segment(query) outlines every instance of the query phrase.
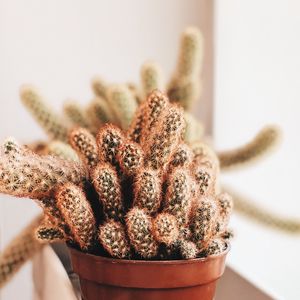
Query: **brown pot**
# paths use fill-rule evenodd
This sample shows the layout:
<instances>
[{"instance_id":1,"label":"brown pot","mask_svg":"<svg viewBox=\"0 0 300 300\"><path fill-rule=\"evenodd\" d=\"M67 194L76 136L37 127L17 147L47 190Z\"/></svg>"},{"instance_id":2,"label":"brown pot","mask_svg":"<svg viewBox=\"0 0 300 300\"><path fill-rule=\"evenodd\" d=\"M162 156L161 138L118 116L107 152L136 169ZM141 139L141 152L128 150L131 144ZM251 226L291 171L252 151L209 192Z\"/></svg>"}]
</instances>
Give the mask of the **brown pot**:
<instances>
[{"instance_id":1,"label":"brown pot","mask_svg":"<svg viewBox=\"0 0 300 300\"><path fill-rule=\"evenodd\" d=\"M83 253L74 249L70 248L71 256L74 272L78 274L80 279L82 294L84 300L140 300L184 300L210 300L214 297L217 279L221 277L224 271L225 265L225 260L228 250L220 255L203 259L159 261L125 260L107 258Z\"/></svg>"}]
</instances>

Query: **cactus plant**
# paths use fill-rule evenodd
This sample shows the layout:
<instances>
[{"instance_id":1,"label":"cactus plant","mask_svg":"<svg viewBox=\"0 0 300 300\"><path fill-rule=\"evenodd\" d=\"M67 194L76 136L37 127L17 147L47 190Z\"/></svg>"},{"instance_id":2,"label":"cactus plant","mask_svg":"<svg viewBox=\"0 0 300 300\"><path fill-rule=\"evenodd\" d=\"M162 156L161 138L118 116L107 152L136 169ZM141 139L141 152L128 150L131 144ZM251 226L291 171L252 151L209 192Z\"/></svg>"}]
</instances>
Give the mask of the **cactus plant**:
<instances>
[{"instance_id":1,"label":"cactus plant","mask_svg":"<svg viewBox=\"0 0 300 300\"><path fill-rule=\"evenodd\" d=\"M76 128L70 131L69 137L73 148L77 151L81 163L50 156L33 154L29 149L20 146L12 139L5 142L1 150L0 169L1 173L0 190L18 196L29 196L37 200L45 213L45 220L36 231L37 238L43 242L50 242L58 239L64 240L72 246L88 252L97 253L103 248L106 254L118 258L161 259L181 258L188 259L213 252L214 240L221 239L226 245L227 241L223 235L227 231L228 217L231 211L231 198L226 194L217 194L210 184L216 182L217 172L211 172L209 180L198 178L199 168L202 168L200 154L195 155L192 148L183 142L182 138L185 125L183 111L169 102L168 97L158 91L153 91L148 97L145 103L152 113L147 113L140 131L148 136L151 127L149 139L143 137L144 143L136 143L122 130L114 125L106 125L99 130L96 140L85 128ZM22 168L7 172L8 167L25 164L32 171L40 171L33 178L42 182L42 188L36 185L28 192L22 181L24 172ZM157 110L153 105L158 98L163 99L164 105ZM12 187L11 182L20 181L17 189ZM96 207L95 202L102 203ZM46 180L47 186L42 181Z\"/></svg>"}]
</instances>

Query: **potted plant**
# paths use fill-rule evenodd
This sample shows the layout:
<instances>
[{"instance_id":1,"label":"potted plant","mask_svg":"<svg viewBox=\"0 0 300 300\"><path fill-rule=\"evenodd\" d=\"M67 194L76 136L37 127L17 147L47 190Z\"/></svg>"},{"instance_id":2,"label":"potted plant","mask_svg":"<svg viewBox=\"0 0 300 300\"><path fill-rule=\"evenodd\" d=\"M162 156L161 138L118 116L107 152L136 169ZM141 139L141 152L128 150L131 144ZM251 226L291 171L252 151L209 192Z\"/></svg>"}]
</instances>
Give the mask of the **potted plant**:
<instances>
[{"instance_id":1,"label":"potted plant","mask_svg":"<svg viewBox=\"0 0 300 300\"><path fill-rule=\"evenodd\" d=\"M45 216L43 224L38 227L36 234L38 238L46 241L65 240L69 246L74 269L80 277L82 291L84 299L213 299L216 281L223 274L226 255L229 249L227 225L232 207L232 199L227 193L219 193L218 182L219 166L217 156L204 144L199 142L191 145L184 143L182 138L185 128L185 122L182 109L178 106L170 103L167 96L155 89L140 106L126 130L122 130L115 125L108 124L100 128L96 138L85 128L75 127L69 134L69 142L80 158L80 163L51 156L35 154L25 147L19 146L13 139L9 139L4 143L0 163L0 192L35 199L43 208Z\"/></svg>"}]
</instances>

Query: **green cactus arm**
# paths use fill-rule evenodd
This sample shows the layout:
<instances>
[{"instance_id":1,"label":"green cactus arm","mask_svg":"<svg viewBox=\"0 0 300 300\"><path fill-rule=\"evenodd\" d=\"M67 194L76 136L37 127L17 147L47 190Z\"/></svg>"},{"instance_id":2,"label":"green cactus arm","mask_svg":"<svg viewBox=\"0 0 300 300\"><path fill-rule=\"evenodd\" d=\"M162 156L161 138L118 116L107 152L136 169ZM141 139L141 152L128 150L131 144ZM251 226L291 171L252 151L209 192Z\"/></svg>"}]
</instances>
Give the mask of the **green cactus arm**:
<instances>
[{"instance_id":1,"label":"green cactus arm","mask_svg":"<svg viewBox=\"0 0 300 300\"><path fill-rule=\"evenodd\" d=\"M99 231L98 236L100 242L106 251L113 257L124 259L125 258L130 258L131 252L129 244L126 235L124 226L120 223L113 220L109 220L99 227Z\"/></svg>"},{"instance_id":2,"label":"green cactus arm","mask_svg":"<svg viewBox=\"0 0 300 300\"><path fill-rule=\"evenodd\" d=\"M184 78L178 77L174 77L170 82L168 86L167 93L169 98L171 102L174 102L180 104L186 111L190 111L193 107L195 102L199 99L202 91L202 87L201 82L199 78L195 78L185 77Z\"/></svg>"},{"instance_id":3,"label":"green cactus arm","mask_svg":"<svg viewBox=\"0 0 300 300\"><path fill-rule=\"evenodd\" d=\"M107 98L107 93L108 85L101 77L97 76L96 76L92 79L91 84L91 86L94 93L96 97L105 98Z\"/></svg>"},{"instance_id":4,"label":"green cactus arm","mask_svg":"<svg viewBox=\"0 0 300 300\"><path fill-rule=\"evenodd\" d=\"M156 212L160 208L161 204L161 192L162 186L159 174L155 171L148 169L141 168L137 173L134 179L133 187L134 195L133 205L138 208L146 210L148 213L152 214Z\"/></svg>"},{"instance_id":5,"label":"green cactus arm","mask_svg":"<svg viewBox=\"0 0 300 300\"><path fill-rule=\"evenodd\" d=\"M79 162L79 158L75 151L69 144L60 141L54 140L56 141L51 141L47 146L47 154L57 156L62 159L67 160L73 161L75 162Z\"/></svg>"},{"instance_id":6,"label":"green cactus arm","mask_svg":"<svg viewBox=\"0 0 300 300\"><path fill-rule=\"evenodd\" d=\"M68 181L79 184L85 180L86 176L86 170L79 164L74 162L62 160L57 157L45 156L39 156L33 153L29 149L25 149L18 145L14 142L16 147L20 153L17 159L11 154L2 155L0 158L0 191L1 193L13 195L17 197L28 197L33 199L37 199L51 196L57 186L61 185Z\"/></svg>"},{"instance_id":7,"label":"green cactus arm","mask_svg":"<svg viewBox=\"0 0 300 300\"><path fill-rule=\"evenodd\" d=\"M71 100L69 100L65 102L63 107L64 115L69 119L72 124L85 128L90 128L90 123L88 119L88 117L86 113L79 103L76 103L78 102Z\"/></svg>"},{"instance_id":8,"label":"green cactus arm","mask_svg":"<svg viewBox=\"0 0 300 300\"><path fill-rule=\"evenodd\" d=\"M170 246L176 242L179 236L179 230L177 224L176 217L173 215L168 213L162 212L163 213L159 213L156 217L152 219L152 232L156 241L160 243L162 243L168 246Z\"/></svg>"},{"instance_id":9,"label":"green cactus arm","mask_svg":"<svg viewBox=\"0 0 300 300\"><path fill-rule=\"evenodd\" d=\"M243 215L257 222L272 228L286 232L292 234L300 234L300 220L296 218L286 217L279 215L260 205L256 204L253 200L241 193L230 187L226 186L222 186L222 190L229 192L231 196L232 194L234 206L234 210Z\"/></svg>"},{"instance_id":10,"label":"green cactus arm","mask_svg":"<svg viewBox=\"0 0 300 300\"><path fill-rule=\"evenodd\" d=\"M196 119L193 115L185 111L184 116L186 124L186 128L184 134L184 138L185 142L189 143L189 144L193 143L202 139L204 134L204 128L203 124Z\"/></svg>"},{"instance_id":11,"label":"green cactus arm","mask_svg":"<svg viewBox=\"0 0 300 300\"><path fill-rule=\"evenodd\" d=\"M117 123L124 129L128 128L133 118L135 112L137 108L137 104L136 100L131 92L126 85L113 85L109 87L108 94L108 102L113 111L116 118Z\"/></svg>"},{"instance_id":12,"label":"green cactus arm","mask_svg":"<svg viewBox=\"0 0 300 300\"><path fill-rule=\"evenodd\" d=\"M164 86L163 81L162 71L161 67L157 64L153 62L145 62L147 63L143 64L140 72L142 91L142 97L145 98L154 90L158 89L159 90L163 90Z\"/></svg>"},{"instance_id":13,"label":"green cactus arm","mask_svg":"<svg viewBox=\"0 0 300 300\"><path fill-rule=\"evenodd\" d=\"M172 102L176 102L180 104L187 110L191 109L192 106L197 98L199 97L201 89L201 85L199 77L202 66L203 56L203 38L201 32L197 28L193 27L188 27L183 33L181 39L179 54L177 65L177 67L168 86L168 96Z\"/></svg>"},{"instance_id":14,"label":"green cactus arm","mask_svg":"<svg viewBox=\"0 0 300 300\"><path fill-rule=\"evenodd\" d=\"M33 257L44 245L37 240L35 236L35 230L43 220L43 216L39 215L38 217L34 218L29 225L28 225L11 241L9 243L0 254L0 288L4 287L13 277L27 261Z\"/></svg>"},{"instance_id":15,"label":"green cactus arm","mask_svg":"<svg viewBox=\"0 0 300 300\"><path fill-rule=\"evenodd\" d=\"M117 221L122 220L124 216L124 206L122 197L120 181L117 174L116 170L112 166L108 164L98 164L94 170L93 169L92 176L93 184L99 196L99 200L103 203L104 212L107 219L113 219Z\"/></svg>"},{"instance_id":16,"label":"green cactus arm","mask_svg":"<svg viewBox=\"0 0 300 300\"><path fill-rule=\"evenodd\" d=\"M152 232L153 232L151 219L144 210L134 207L127 213L126 217L126 221L127 231L131 244L136 252L143 258L148 259L156 256L158 252L158 244L155 240Z\"/></svg>"},{"instance_id":17,"label":"green cactus arm","mask_svg":"<svg viewBox=\"0 0 300 300\"><path fill-rule=\"evenodd\" d=\"M98 157L98 150L95 137L88 130L84 128L78 127L72 129L69 135L69 140L70 144L75 151L88 168L92 168L96 166L99 160Z\"/></svg>"},{"instance_id":18,"label":"green cactus arm","mask_svg":"<svg viewBox=\"0 0 300 300\"><path fill-rule=\"evenodd\" d=\"M36 89L30 86L23 86L20 91L20 95L22 102L35 119L48 135L51 139L55 139L65 141L67 141L68 133L68 124L58 115L54 112L50 106L46 103L42 97L37 91Z\"/></svg>"},{"instance_id":19,"label":"green cactus arm","mask_svg":"<svg viewBox=\"0 0 300 300\"><path fill-rule=\"evenodd\" d=\"M72 234L76 243L79 245L82 250L87 250L92 247L95 239L96 233L96 222L91 206L81 188L71 183L68 183L58 189L55 197L57 206L65 221L69 227Z\"/></svg>"},{"instance_id":20,"label":"green cactus arm","mask_svg":"<svg viewBox=\"0 0 300 300\"><path fill-rule=\"evenodd\" d=\"M101 126L107 123L115 123L115 118L107 102L107 100L101 97L98 97L94 99L87 105L86 112L90 119L93 127L93 131L97 132Z\"/></svg>"},{"instance_id":21,"label":"green cactus arm","mask_svg":"<svg viewBox=\"0 0 300 300\"><path fill-rule=\"evenodd\" d=\"M266 126L259 131L252 141L244 145L232 150L221 151L217 153L220 161L221 171L229 170L261 159L265 156L278 145L281 140L281 130L277 126L271 125L270 126Z\"/></svg>"},{"instance_id":22,"label":"green cactus arm","mask_svg":"<svg viewBox=\"0 0 300 300\"><path fill-rule=\"evenodd\" d=\"M143 131L145 120L145 115L147 107L147 102L145 101L141 103L137 109L133 118L131 122L127 131L127 135L133 142L140 143L143 136Z\"/></svg>"}]
</instances>

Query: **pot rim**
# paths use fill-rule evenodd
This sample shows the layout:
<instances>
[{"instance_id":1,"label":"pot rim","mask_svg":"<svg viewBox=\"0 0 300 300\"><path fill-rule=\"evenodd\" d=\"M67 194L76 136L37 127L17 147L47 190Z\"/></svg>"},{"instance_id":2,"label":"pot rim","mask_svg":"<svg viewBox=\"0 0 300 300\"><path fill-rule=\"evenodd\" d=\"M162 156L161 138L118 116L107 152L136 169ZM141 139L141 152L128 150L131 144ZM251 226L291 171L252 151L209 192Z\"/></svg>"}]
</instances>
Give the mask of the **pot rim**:
<instances>
[{"instance_id":1,"label":"pot rim","mask_svg":"<svg viewBox=\"0 0 300 300\"><path fill-rule=\"evenodd\" d=\"M112 258L99 255L96 255L84 252L74 248L74 247L68 245L68 247L71 251L82 254L82 255L86 255L93 259L100 259L109 263L127 264L144 265L153 265L160 264L169 265L188 264L192 264L197 262L215 260L222 256L227 255L231 248L230 244L228 241L226 250L217 255L211 255L207 257L198 258L190 259L167 260L144 260L124 259Z\"/></svg>"}]
</instances>

